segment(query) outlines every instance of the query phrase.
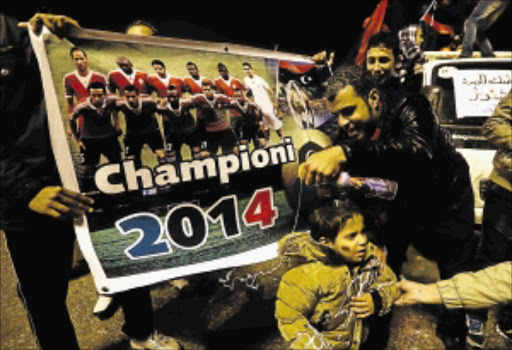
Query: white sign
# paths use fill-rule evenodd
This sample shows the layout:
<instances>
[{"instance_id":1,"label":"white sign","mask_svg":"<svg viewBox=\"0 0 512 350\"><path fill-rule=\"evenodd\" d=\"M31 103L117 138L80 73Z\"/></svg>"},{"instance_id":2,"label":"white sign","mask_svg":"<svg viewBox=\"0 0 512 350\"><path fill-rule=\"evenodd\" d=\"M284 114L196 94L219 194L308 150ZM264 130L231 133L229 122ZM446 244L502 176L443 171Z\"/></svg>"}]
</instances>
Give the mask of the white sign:
<instances>
[{"instance_id":1,"label":"white sign","mask_svg":"<svg viewBox=\"0 0 512 350\"><path fill-rule=\"evenodd\" d=\"M457 70L453 76L455 99L457 114L457 118L470 117L486 117L491 116L500 100L507 95L511 88L511 79L512 71L508 70Z\"/></svg>"}]
</instances>

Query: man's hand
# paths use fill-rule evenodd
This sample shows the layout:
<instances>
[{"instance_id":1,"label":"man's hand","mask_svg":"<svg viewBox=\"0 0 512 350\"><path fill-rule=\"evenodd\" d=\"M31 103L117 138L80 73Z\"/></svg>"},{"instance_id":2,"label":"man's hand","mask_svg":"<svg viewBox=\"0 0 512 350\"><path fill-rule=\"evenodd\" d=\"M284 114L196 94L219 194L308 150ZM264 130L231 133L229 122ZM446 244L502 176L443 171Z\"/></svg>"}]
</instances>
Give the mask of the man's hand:
<instances>
[{"instance_id":1,"label":"man's hand","mask_svg":"<svg viewBox=\"0 0 512 350\"><path fill-rule=\"evenodd\" d=\"M397 283L397 285L402 294L399 299L394 303L397 305L411 305L420 303L431 304L441 304L442 300L438 289L436 284L423 284L411 281L404 279Z\"/></svg>"},{"instance_id":2,"label":"man's hand","mask_svg":"<svg viewBox=\"0 0 512 350\"><path fill-rule=\"evenodd\" d=\"M322 151L317 152L311 155L304 163L300 165L298 172L298 176L305 184L310 185L323 183L336 177L341 172L341 164L346 161L345 153L341 147L335 146Z\"/></svg>"},{"instance_id":3,"label":"man's hand","mask_svg":"<svg viewBox=\"0 0 512 350\"><path fill-rule=\"evenodd\" d=\"M314 55L309 59L317 64L326 64L330 67L331 67L334 61L335 53L333 52L330 53L329 58L327 58L328 55L326 51L322 51Z\"/></svg>"},{"instance_id":4,"label":"man's hand","mask_svg":"<svg viewBox=\"0 0 512 350\"><path fill-rule=\"evenodd\" d=\"M69 17L63 15L59 15L42 13L37 13L27 22L20 22L18 27L25 28L30 27L34 33L39 34L44 26L48 27L49 30L53 32L58 32L64 29L69 25L79 27L79 23L75 20Z\"/></svg>"},{"instance_id":5,"label":"man's hand","mask_svg":"<svg viewBox=\"0 0 512 350\"><path fill-rule=\"evenodd\" d=\"M79 218L86 213L90 213L93 209L92 206L94 202L91 198L81 194L58 186L52 187L49 186L44 188L33 198L29 204L29 208L34 211L41 214L50 216L58 219L71 218Z\"/></svg>"},{"instance_id":6,"label":"man's hand","mask_svg":"<svg viewBox=\"0 0 512 350\"><path fill-rule=\"evenodd\" d=\"M370 293L366 293L358 297L352 297L351 299L350 306L351 310L355 313L356 317L360 319L362 318L366 318L372 315L375 311L374 302L373 304L373 299Z\"/></svg>"}]
</instances>

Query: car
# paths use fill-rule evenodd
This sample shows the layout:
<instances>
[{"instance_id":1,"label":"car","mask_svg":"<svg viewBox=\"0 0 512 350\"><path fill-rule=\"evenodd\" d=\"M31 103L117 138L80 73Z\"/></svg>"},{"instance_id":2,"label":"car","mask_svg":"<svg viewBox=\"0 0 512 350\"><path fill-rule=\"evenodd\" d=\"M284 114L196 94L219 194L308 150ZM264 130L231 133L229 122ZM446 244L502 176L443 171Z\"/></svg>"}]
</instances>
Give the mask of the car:
<instances>
[{"instance_id":1,"label":"car","mask_svg":"<svg viewBox=\"0 0 512 350\"><path fill-rule=\"evenodd\" d=\"M468 162L475 199L475 221L478 227L481 226L486 187L488 187L490 174L493 168L492 162L496 149L482 134L482 126L486 119L491 116L498 102L510 91L511 85L512 61L512 52L499 52L496 58L488 58L476 57L464 59L455 58L454 53L434 52L425 52L427 60L423 67L422 91L426 94L438 116L442 127L448 134L452 143Z\"/></svg>"}]
</instances>

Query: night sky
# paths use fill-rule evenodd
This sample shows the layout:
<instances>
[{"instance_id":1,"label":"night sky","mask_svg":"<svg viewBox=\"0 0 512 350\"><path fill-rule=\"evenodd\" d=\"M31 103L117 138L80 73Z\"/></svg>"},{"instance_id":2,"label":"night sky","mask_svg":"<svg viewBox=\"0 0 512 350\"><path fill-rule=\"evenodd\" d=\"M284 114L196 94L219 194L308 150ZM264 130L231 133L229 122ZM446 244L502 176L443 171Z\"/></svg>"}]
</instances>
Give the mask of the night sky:
<instances>
[{"instance_id":1,"label":"night sky","mask_svg":"<svg viewBox=\"0 0 512 350\"><path fill-rule=\"evenodd\" d=\"M137 19L148 19L159 29L159 35L194 39L232 42L272 49L278 44L279 50L307 54L313 54L322 50L335 50L338 54L345 55L356 43L362 31L362 21L373 12L378 0L341 0L327 3L312 2L299 5L293 3L242 1L235 3L204 3L189 1L180 2L170 1L167 6L161 2L146 1L136 6L132 1L114 5L114 2L59 2L54 4L47 2L39 7L22 1L10 1L0 5L0 11L11 15L21 20L26 20L39 10L71 16L77 20L82 27L122 32L127 24ZM421 4L430 3L430 0L390 0L402 6L392 6L385 20L392 27L400 27L408 23L417 21L420 16ZM504 33L509 31L512 5L507 10L489 32L489 36L496 50L512 50L511 38ZM105 3L110 5L105 9Z\"/></svg>"}]
</instances>

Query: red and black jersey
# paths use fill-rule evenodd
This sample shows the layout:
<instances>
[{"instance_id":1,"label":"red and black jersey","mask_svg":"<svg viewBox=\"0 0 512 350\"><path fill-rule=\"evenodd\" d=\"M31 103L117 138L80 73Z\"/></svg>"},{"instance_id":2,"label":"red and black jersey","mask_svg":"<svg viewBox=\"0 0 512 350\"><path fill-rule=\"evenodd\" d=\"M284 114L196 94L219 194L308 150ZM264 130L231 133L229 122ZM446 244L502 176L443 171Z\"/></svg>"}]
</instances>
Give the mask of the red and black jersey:
<instances>
[{"instance_id":1,"label":"red and black jersey","mask_svg":"<svg viewBox=\"0 0 512 350\"><path fill-rule=\"evenodd\" d=\"M139 134L149 134L158 131L158 125L155 114L157 107L156 101L150 97L141 97L139 100L139 105L135 108L131 107L125 99L119 99L117 102L117 108L124 114L126 122L126 135Z\"/></svg>"},{"instance_id":2,"label":"red and black jersey","mask_svg":"<svg viewBox=\"0 0 512 350\"><path fill-rule=\"evenodd\" d=\"M215 85L217 92L218 92L225 95L229 97L235 97L235 90L239 89L240 90L246 90L245 86L239 79L231 77L227 80L226 80L221 77L220 77L215 80Z\"/></svg>"},{"instance_id":3,"label":"red and black jersey","mask_svg":"<svg viewBox=\"0 0 512 350\"><path fill-rule=\"evenodd\" d=\"M124 95L123 91L126 86L131 85L135 85L138 89L140 94L147 94L148 84L148 77L147 73L140 71L134 69L132 74L128 75L120 69L118 69L113 71L108 74L108 83L109 91L114 93L117 91L120 96Z\"/></svg>"},{"instance_id":4,"label":"red and black jersey","mask_svg":"<svg viewBox=\"0 0 512 350\"><path fill-rule=\"evenodd\" d=\"M196 128L196 122L191 113L191 109L195 107L193 103L190 99L180 99L177 101L172 103L168 101L165 106L158 106L158 112L164 117L164 132L166 135L173 134L191 134Z\"/></svg>"},{"instance_id":5,"label":"red and black jersey","mask_svg":"<svg viewBox=\"0 0 512 350\"><path fill-rule=\"evenodd\" d=\"M90 102L90 98L88 98L83 102L77 105L70 116L70 120L74 120L81 116L82 116L83 120L80 137L83 139L97 139L109 137L116 135L116 130L112 123L112 118L113 114L116 110L116 102L117 98L114 96L107 96L102 106L100 107L96 107Z\"/></svg>"},{"instance_id":6,"label":"red and black jersey","mask_svg":"<svg viewBox=\"0 0 512 350\"><path fill-rule=\"evenodd\" d=\"M188 92L193 95L198 94L202 94L203 90L202 89L202 83L206 82L213 86L213 82L209 79L204 77L201 77L197 80L189 76L183 79L184 83L184 89Z\"/></svg>"},{"instance_id":7,"label":"red and black jersey","mask_svg":"<svg viewBox=\"0 0 512 350\"><path fill-rule=\"evenodd\" d=\"M178 96L181 97L182 93L182 88L185 82L180 78L176 77L172 77L168 74L166 78L162 78L156 74L149 76L148 81L148 93L155 91L158 97L164 98L168 96L168 87L172 85L176 86L178 90Z\"/></svg>"},{"instance_id":8,"label":"red and black jersey","mask_svg":"<svg viewBox=\"0 0 512 350\"><path fill-rule=\"evenodd\" d=\"M261 108L254 103L246 100L242 105L237 99L233 99L231 102L230 108L236 110L240 115L242 119L242 125L247 126L255 126L260 125L263 118L263 113L261 110Z\"/></svg>"},{"instance_id":9,"label":"red and black jersey","mask_svg":"<svg viewBox=\"0 0 512 350\"><path fill-rule=\"evenodd\" d=\"M194 96L192 100L194 104L200 111L199 117L204 124L205 130L209 132L221 131L226 129L229 127L226 121L225 114L221 112L230 107L231 101L227 96L220 94L215 94L212 100L208 99L203 93L198 95Z\"/></svg>"},{"instance_id":10,"label":"red and black jersey","mask_svg":"<svg viewBox=\"0 0 512 350\"><path fill-rule=\"evenodd\" d=\"M100 82L106 85L106 80L105 76L97 72L90 70L86 77L81 76L76 70L65 75L64 79L65 95L66 98L75 98L78 103L83 102L89 95L87 88L91 83L96 82Z\"/></svg>"}]
</instances>

